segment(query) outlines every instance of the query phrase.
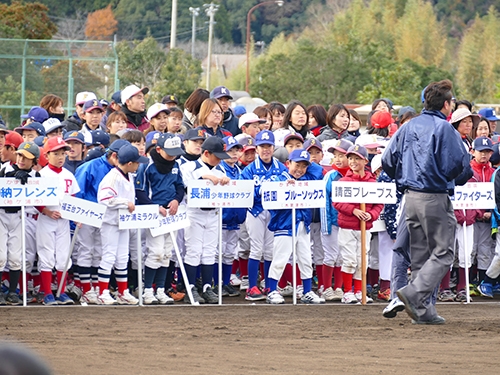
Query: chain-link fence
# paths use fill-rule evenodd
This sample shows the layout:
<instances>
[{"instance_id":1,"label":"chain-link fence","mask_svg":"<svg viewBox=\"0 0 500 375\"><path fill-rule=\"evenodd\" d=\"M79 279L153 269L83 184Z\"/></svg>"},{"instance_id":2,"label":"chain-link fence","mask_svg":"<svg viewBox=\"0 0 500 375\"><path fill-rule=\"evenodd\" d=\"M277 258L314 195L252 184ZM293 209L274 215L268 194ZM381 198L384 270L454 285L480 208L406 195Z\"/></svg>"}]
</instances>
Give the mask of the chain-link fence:
<instances>
[{"instance_id":1,"label":"chain-link fence","mask_svg":"<svg viewBox=\"0 0 500 375\"><path fill-rule=\"evenodd\" d=\"M113 42L62 40L36 40L0 39L0 114L7 125L12 128L20 125L20 115L27 112L31 106L39 105L41 98L47 94L54 94L62 98L67 116L73 112L75 96L79 91L93 91L100 98L109 99L113 92L119 90L118 69L118 59Z\"/></svg>"}]
</instances>

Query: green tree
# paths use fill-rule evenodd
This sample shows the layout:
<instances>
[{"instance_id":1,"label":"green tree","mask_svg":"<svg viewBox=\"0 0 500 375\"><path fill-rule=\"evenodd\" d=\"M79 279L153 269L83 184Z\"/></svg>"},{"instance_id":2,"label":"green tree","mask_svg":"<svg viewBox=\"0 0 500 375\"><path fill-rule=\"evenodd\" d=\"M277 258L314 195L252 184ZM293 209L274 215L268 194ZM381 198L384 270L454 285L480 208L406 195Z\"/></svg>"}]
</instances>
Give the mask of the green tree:
<instances>
[{"instance_id":1,"label":"green tree","mask_svg":"<svg viewBox=\"0 0 500 375\"><path fill-rule=\"evenodd\" d=\"M21 101L21 83L17 81L11 76L7 76L4 81L0 80L0 102L3 105L20 105ZM1 114L3 119L9 128L14 128L20 125L21 121L20 117L22 113L20 109L1 109ZM38 93L28 90L25 93L25 99L26 107L28 108L32 105L38 105L40 97Z\"/></svg>"},{"instance_id":2,"label":"green tree","mask_svg":"<svg viewBox=\"0 0 500 375\"><path fill-rule=\"evenodd\" d=\"M7 38L38 39L50 39L57 30L56 25L52 22L48 16L48 9L45 5L38 3L23 3L15 0L11 5L4 4L0 4L0 37Z\"/></svg>"},{"instance_id":3,"label":"green tree","mask_svg":"<svg viewBox=\"0 0 500 375\"><path fill-rule=\"evenodd\" d=\"M191 55L179 49L171 49L167 55L166 60L159 73L159 79L153 88L150 95L154 100L159 101L164 95L171 94L176 95L182 103L187 99L192 92L199 86L202 70L200 61L192 58Z\"/></svg>"}]
</instances>

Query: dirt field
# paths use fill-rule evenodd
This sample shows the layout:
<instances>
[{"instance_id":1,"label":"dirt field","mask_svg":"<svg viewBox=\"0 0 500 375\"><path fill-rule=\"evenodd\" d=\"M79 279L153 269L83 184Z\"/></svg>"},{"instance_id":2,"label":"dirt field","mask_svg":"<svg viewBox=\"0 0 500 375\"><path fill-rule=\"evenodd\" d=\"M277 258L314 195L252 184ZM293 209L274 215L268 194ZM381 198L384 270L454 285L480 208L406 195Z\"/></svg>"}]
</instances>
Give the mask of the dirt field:
<instances>
[{"instance_id":1,"label":"dirt field","mask_svg":"<svg viewBox=\"0 0 500 375\"><path fill-rule=\"evenodd\" d=\"M133 307L128 306L56 307L0 308L0 339L11 340L26 344L45 358L57 374L202 374L432 374L484 374L498 371L498 347L500 340L500 302L475 302L469 305L451 304L440 304L437 311L448 320L445 326L414 326L404 311L394 319L384 319L381 314L384 304L376 303L368 306L331 304L319 306L291 305L271 306L263 304L250 306L241 298L238 302L243 305L193 307L184 305L168 306Z\"/></svg>"}]
</instances>

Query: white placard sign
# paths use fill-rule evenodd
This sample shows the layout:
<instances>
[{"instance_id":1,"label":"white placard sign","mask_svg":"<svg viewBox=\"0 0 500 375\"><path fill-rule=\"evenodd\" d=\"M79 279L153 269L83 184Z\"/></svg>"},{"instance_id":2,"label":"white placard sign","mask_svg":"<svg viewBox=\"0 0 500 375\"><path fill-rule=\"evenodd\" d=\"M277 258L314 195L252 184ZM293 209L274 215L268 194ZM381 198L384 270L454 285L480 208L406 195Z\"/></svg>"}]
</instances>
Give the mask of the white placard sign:
<instances>
[{"instance_id":1,"label":"white placard sign","mask_svg":"<svg viewBox=\"0 0 500 375\"><path fill-rule=\"evenodd\" d=\"M154 237L188 227L190 224L187 214L187 208L185 204L181 204L178 208L176 215L169 215L167 210L167 216L159 215L159 226L155 228L150 229L152 237Z\"/></svg>"},{"instance_id":2,"label":"white placard sign","mask_svg":"<svg viewBox=\"0 0 500 375\"><path fill-rule=\"evenodd\" d=\"M490 182L485 182L483 183L468 183L462 186L455 186L454 196L450 197L454 209L495 209L495 202L494 183Z\"/></svg>"},{"instance_id":3,"label":"white placard sign","mask_svg":"<svg viewBox=\"0 0 500 375\"><path fill-rule=\"evenodd\" d=\"M135 210L131 213L126 209L119 209L119 229L129 229L150 228L154 228L158 227L159 223L159 205L136 205Z\"/></svg>"},{"instance_id":4,"label":"white placard sign","mask_svg":"<svg viewBox=\"0 0 500 375\"><path fill-rule=\"evenodd\" d=\"M262 183L261 187L262 205L264 209L275 209L308 208L325 207L326 203L325 181L319 180L304 181L290 180L286 181L267 181Z\"/></svg>"},{"instance_id":5,"label":"white placard sign","mask_svg":"<svg viewBox=\"0 0 500 375\"><path fill-rule=\"evenodd\" d=\"M188 207L207 208L247 208L253 206L254 190L254 180L232 180L226 185L214 185L210 180L191 180L188 185L187 199Z\"/></svg>"},{"instance_id":6,"label":"white placard sign","mask_svg":"<svg viewBox=\"0 0 500 375\"><path fill-rule=\"evenodd\" d=\"M94 227L99 228L101 227L103 218L107 208L105 205L78 198L65 194L61 203L61 214L62 218L84 224Z\"/></svg>"},{"instance_id":7,"label":"white placard sign","mask_svg":"<svg viewBox=\"0 0 500 375\"><path fill-rule=\"evenodd\" d=\"M23 185L20 180L13 178L0 178L0 206L55 206L60 204L60 198L62 194L60 190L60 184L59 179L46 177L40 178L35 177L33 178L29 177L27 183Z\"/></svg>"},{"instance_id":8,"label":"white placard sign","mask_svg":"<svg viewBox=\"0 0 500 375\"><path fill-rule=\"evenodd\" d=\"M394 204L397 202L396 191L396 185L392 183L360 182L333 181L332 184L332 202L359 203L388 204Z\"/></svg>"}]
</instances>

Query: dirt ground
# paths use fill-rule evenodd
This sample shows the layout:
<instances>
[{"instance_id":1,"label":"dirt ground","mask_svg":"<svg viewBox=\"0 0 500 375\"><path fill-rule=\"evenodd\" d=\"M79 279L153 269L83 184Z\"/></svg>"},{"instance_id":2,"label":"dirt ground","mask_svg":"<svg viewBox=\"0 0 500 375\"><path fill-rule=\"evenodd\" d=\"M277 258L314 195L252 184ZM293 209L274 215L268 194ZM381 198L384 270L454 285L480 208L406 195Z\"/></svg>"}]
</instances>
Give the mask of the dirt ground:
<instances>
[{"instance_id":1,"label":"dirt ground","mask_svg":"<svg viewBox=\"0 0 500 375\"><path fill-rule=\"evenodd\" d=\"M126 306L0 307L0 339L23 343L41 355L59 375L118 374L286 374L475 374L496 372L498 368L498 348L500 337L500 303L476 301L469 305L457 304L440 304L437 311L448 320L444 326L414 326L404 311L393 319L384 319L381 314L384 304L378 302L368 306L332 304L317 306L287 304L278 306L260 304L250 305L241 299L224 299L225 303L237 302L241 304L221 306L187 306L182 303L174 306Z\"/></svg>"}]
</instances>

